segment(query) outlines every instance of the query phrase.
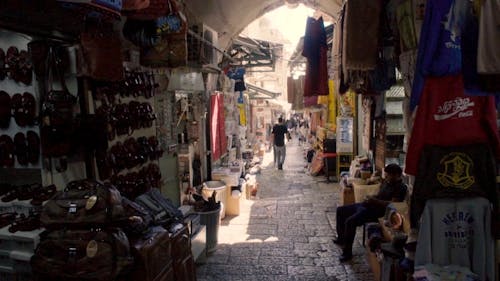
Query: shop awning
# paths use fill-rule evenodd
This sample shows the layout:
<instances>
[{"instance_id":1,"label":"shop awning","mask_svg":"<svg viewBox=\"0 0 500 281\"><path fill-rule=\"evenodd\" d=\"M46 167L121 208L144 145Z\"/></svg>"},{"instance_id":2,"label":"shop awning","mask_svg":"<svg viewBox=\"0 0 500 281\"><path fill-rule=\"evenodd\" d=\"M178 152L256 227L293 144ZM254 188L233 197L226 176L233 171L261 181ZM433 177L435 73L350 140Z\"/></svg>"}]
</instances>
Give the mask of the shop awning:
<instances>
[{"instance_id":1,"label":"shop awning","mask_svg":"<svg viewBox=\"0 0 500 281\"><path fill-rule=\"evenodd\" d=\"M246 83L247 93L248 94L250 99L273 99L279 96L281 94L279 93L270 91L257 86L253 85L249 83Z\"/></svg>"}]
</instances>

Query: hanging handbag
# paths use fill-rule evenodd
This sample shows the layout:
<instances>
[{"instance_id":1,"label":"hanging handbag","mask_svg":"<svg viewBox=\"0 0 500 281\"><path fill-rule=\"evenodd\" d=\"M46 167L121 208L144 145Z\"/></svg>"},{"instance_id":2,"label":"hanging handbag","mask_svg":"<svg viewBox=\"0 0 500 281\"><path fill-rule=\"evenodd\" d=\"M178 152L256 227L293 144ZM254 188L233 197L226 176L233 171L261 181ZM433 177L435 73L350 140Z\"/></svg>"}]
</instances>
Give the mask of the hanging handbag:
<instances>
[{"instance_id":1,"label":"hanging handbag","mask_svg":"<svg viewBox=\"0 0 500 281\"><path fill-rule=\"evenodd\" d=\"M123 63L123 59L121 51L121 42L119 36L115 31L110 30L106 30L103 28L91 27L81 33L80 41L82 49L83 60L82 73L84 76L88 76L96 80L107 81L119 81L124 79Z\"/></svg>"},{"instance_id":2,"label":"hanging handbag","mask_svg":"<svg viewBox=\"0 0 500 281\"><path fill-rule=\"evenodd\" d=\"M60 67L59 59L54 55L53 47L49 47L46 69L47 77L46 81L47 89L42 96L42 107L41 114L42 118L41 131L41 136L42 154L47 157L62 157L70 154L73 147L72 143L74 113L74 109L77 104L77 98L70 93L66 85L64 77ZM61 89L57 91L53 89L54 78L58 79L60 83Z\"/></svg>"}]
</instances>

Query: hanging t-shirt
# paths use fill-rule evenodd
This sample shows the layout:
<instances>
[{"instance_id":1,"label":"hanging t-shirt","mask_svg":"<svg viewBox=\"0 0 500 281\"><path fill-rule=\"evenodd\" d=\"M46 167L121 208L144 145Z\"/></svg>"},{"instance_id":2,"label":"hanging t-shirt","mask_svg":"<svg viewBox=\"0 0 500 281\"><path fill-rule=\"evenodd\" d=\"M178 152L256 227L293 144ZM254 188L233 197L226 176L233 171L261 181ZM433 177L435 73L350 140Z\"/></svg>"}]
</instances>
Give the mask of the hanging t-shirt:
<instances>
[{"instance_id":1,"label":"hanging t-shirt","mask_svg":"<svg viewBox=\"0 0 500 281\"><path fill-rule=\"evenodd\" d=\"M426 6L425 16L421 31L418 52L415 76L412 88L410 107L412 111L419 103L424 85L425 77L432 76L439 76L452 75L460 73L462 69L461 58L461 27L466 13L459 5L455 5L455 0L428 0ZM458 3L462 2L457 0Z\"/></svg>"},{"instance_id":2,"label":"hanging t-shirt","mask_svg":"<svg viewBox=\"0 0 500 281\"><path fill-rule=\"evenodd\" d=\"M456 145L463 145L480 142L489 143L499 159L499 137L496 119L496 110L493 96L465 96L463 86L462 75L440 77L430 77L426 78L421 101L417 109L416 115L408 146L408 150L406 159L405 172L411 175L416 175L418 163L423 146L427 144L447 146Z\"/></svg>"},{"instance_id":3,"label":"hanging t-shirt","mask_svg":"<svg viewBox=\"0 0 500 281\"><path fill-rule=\"evenodd\" d=\"M488 144L482 143L474 143L469 145L453 146L442 146L428 145L424 147L419 158L419 166L411 196L410 211L410 223L413 228L418 228L420 216L428 199L437 198L468 198L478 196L489 199L495 212L498 213L499 201L500 198L497 190L496 179L496 167L493 153ZM494 233L498 233L497 228Z\"/></svg>"}]
</instances>

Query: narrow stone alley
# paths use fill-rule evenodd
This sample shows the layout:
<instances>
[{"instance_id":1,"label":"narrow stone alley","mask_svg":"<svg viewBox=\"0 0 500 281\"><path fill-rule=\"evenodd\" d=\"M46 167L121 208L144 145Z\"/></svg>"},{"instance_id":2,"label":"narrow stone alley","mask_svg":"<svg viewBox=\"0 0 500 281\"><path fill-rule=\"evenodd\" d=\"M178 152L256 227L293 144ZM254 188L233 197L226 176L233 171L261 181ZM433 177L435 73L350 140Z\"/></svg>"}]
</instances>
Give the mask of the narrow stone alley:
<instances>
[{"instance_id":1,"label":"narrow stone alley","mask_svg":"<svg viewBox=\"0 0 500 281\"><path fill-rule=\"evenodd\" d=\"M326 182L325 176L312 177L306 173L303 147L295 139L287 144L287 154L283 171L273 167L273 151L266 153L262 162L262 171L258 176L259 188L257 196L254 200L243 200L239 216L227 217L222 221L219 230L217 250L197 265L197 281L221 280L240 281L295 280L299 281L344 280L373 280L373 275L367 263L364 250L361 245L361 228L359 228L353 250L354 259L347 263L339 263L338 258L342 251L332 241L335 235L335 211L339 201L339 183Z\"/></svg>"}]
</instances>

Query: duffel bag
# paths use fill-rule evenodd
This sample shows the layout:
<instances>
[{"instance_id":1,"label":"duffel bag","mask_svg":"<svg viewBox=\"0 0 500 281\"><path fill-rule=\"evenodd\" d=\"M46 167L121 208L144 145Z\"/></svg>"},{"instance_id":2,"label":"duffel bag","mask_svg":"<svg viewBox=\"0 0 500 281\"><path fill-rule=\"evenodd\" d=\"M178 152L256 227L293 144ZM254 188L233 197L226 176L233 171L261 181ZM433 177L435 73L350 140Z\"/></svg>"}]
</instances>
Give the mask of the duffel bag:
<instances>
[{"instance_id":1,"label":"duffel bag","mask_svg":"<svg viewBox=\"0 0 500 281\"><path fill-rule=\"evenodd\" d=\"M92 180L79 180L68 183L65 189L56 193L44 206L40 219L43 226L50 229L65 227L70 228L84 228L122 225L127 220L122 203L122 198L118 190L112 185L105 185L99 182Z\"/></svg>"},{"instance_id":2,"label":"duffel bag","mask_svg":"<svg viewBox=\"0 0 500 281\"><path fill-rule=\"evenodd\" d=\"M130 248L128 239L124 232L117 228L104 231L82 230L61 230L47 231L41 235L41 241L36 250L31 260L33 274L42 280L92 280L101 281L114 280L117 276L122 275L130 269L133 263L133 259L130 253Z\"/></svg>"},{"instance_id":3,"label":"duffel bag","mask_svg":"<svg viewBox=\"0 0 500 281\"><path fill-rule=\"evenodd\" d=\"M123 225L123 229L129 237L142 236L149 231L153 219L149 211L142 206L122 196L122 204L124 208L126 215L128 219L128 223Z\"/></svg>"},{"instance_id":4,"label":"duffel bag","mask_svg":"<svg viewBox=\"0 0 500 281\"><path fill-rule=\"evenodd\" d=\"M154 188L141 195L136 198L135 202L139 204L148 210L152 216L154 225L160 225L166 227L174 223L181 222L183 218L182 212L176 208L172 202L167 198L162 195L158 189Z\"/></svg>"}]
</instances>

